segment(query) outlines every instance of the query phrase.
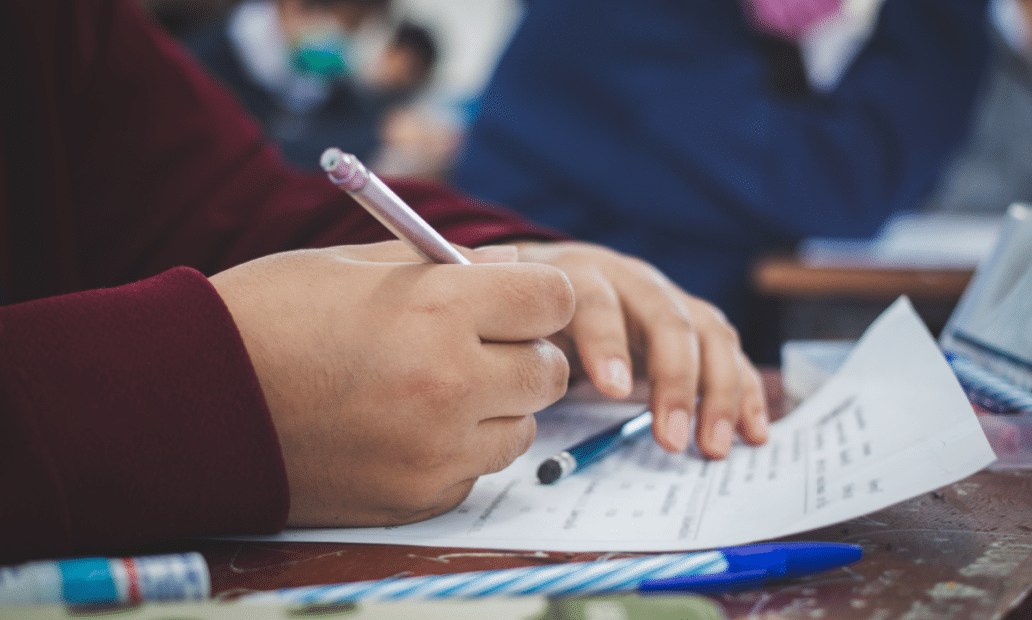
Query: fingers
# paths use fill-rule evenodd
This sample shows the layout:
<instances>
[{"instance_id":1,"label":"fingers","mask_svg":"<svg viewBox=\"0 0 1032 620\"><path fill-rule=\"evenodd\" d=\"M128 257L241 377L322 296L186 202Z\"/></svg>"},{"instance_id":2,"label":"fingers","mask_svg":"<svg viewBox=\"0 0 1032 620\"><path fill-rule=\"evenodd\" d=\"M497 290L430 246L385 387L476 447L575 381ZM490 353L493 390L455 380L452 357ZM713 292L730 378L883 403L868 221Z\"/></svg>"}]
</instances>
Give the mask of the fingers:
<instances>
[{"instance_id":1,"label":"fingers","mask_svg":"<svg viewBox=\"0 0 1032 620\"><path fill-rule=\"evenodd\" d=\"M564 268L576 292L576 314L565 332L572 337L578 349L580 361L593 383L606 395L623 398L631 391L630 352L636 348L643 352L650 386L650 405L654 415L653 435L663 448L673 452L683 451L691 441L692 418L697 417L694 437L702 453L711 458L723 458L730 450L737 431L748 443L761 444L767 439L767 416L760 377L742 351L736 331L716 308L683 292L650 265L636 259L593 248L581 248L561 257L551 256L534 247L527 253L545 257L548 262ZM590 262L570 257L576 255L592 257Z\"/></svg>"},{"instance_id":2,"label":"fingers","mask_svg":"<svg viewBox=\"0 0 1032 620\"><path fill-rule=\"evenodd\" d=\"M696 306L694 310L698 319L707 331L705 350L700 350L700 394L696 432L696 441L701 453L710 458L724 458L730 451L741 410L742 384L741 370L736 353L738 346L737 334L729 324L715 316L712 310ZM699 316L707 313L712 316Z\"/></svg>"},{"instance_id":3,"label":"fingers","mask_svg":"<svg viewBox=\"0 0 1032 620\"><path fill-rule=\"evenodd\" d=\"M488 249L469 253L493 264L427 265L399 242L289 252L258 259L211 277L236 322L266 398L281 446L291 491L291 524L365 525L420 520L460 503L478 477L508 465L531 444L535 427L533 414L564 395L570 369L565 355L545 338L564 328L573 312L573 294L565 274L550 265L513 263L512 249Z\"/></svg>"},{"instance_id":4,"label":"fingers","mask_svg":"<svg viewBox=\"0 0 1032 620\"><path fill-rule=\"evenodd\" d=\"M694 320L684 302L684 295L652 267L640 261L610 254L604 276L597 268L575 270L569 275L577 293L577 313L566 331L576 342L585 371L599 390L612 397L625 397L631 392L630 335L641 341L650 388L650 405L654 415L653 436L664 449L673 452L685 451L691 439L690 430L700 384L700 340ZM633 334L628 334L628 323L634 328Z\"/></svg>"},{"instance_id":5,"label":"fingers","mask_svg":"<svg viewBox=\"0 0 1032 620\"><path fill-rule=\"evenodd\" d=\"M554 403L564 396L568 386L570 368L566 356L554 345L546 340L538 339L533 341L518 343L484 343L474 369L485 383L478 392L483 394L475 409L480 412L481 420L502 416L518 416L535 413Z\"/></svg>"},{"instance_id":6,"label":"fingers","mask_svg":"<svg viewBox=\"0 0 1032 620\"><path fill-rule=\"evenodd\" d=\"M501 471L529 449L533 441L536 430L536 420L533 414L522 416L496 417L482 421L478 426L473 444L480 448L472 460L475 467L475 475L484 475Z\"/></svg>"},{"instance_id":7,"label":"fingers","mask_svg":"<svg viewBox=\"0 0 1032 620\"><path fill-rule=\"evenodd\" d=\"M759 445L767 441L769 434L769 421L765 394L762 379L759 373L748 360L744 354L740 354L739 366L743 369L743 384L741 404L741 412L738 429L740 435L750 444Z\"/></svg>"},{"instance_id":8,"label":"fingers","mask_svg":"<svg viewBox=\"0 0 1032 620\"><path fill-rule=\"evenodd\" d=\"M699 342L692 325L685 317L679 317L678 324L670 323L665 336L654 336L649 341L646 360L650 389L650 406L653 412L653 435L661 447L672 452L683 452L691 441L691 421L694 416L699 385Z\"/></svg>"},{"instance_id":9,"label":"fingers","mask_svg":"<svg viewBox=\"0 0 1032 620\"><path fill-rule=\"evenodd\" d=\"M575 314L566 331L577 344L583 369L591 381L602 393L615 398L624 398L630 394L633 386L632 371L624 313L619 297L609 280L595 269L571 275L571 284L576 291L576 303Z\"/></svg>"},{"instance_id":10,"label":"fingers","mask_svg":"<svg viewBox=\"0 0 1032 620\"><path fill-rule=\"evenodd\" d=\"M482 340L498 342L514 342L548 337L564 328L573 316L575 307L573 290L565 274L557 269L544 265L514 263L477 265L475 271L466 266L441 266L464 271L448 275L469 283L462 290L467 303L475 305L476 329Z\"/></svg>"},{"instance_id":11,"label":"fingers","mask_svg":"<svg viewBox=\"0 0 1032 620\"><path fill-rule=\"evenodd\" d=\"M652 308L651 318L643 321L641 332L645 350L647 371L650 388L650 406L654 414L653 435L662 448L672 452L683 452L691 441L691 420L695 417L699 391L703 387L700 372L701 345L698 331L692 316L676 296L675 292L664 287L650 296L640 293L641 305ZM644 308L637 308L635 312L642 313Z\"/></svg>"},{"instance_id":12,"label":"fingers","mask_svg":"<svg viewBox=\"0 0 1032 620\"><path fill-rule=\"evenodd\" d=\"M696 434L696 443L702 453L709 458L724 458L731 449L736 431L749 443L760 444L767 440L767 414L760 376L741 350L737 333L719 311L698 299L686 298L685 304L690 314L699 345L696 357L698 370L698 400Z\"/></svg>"}]
</instances>

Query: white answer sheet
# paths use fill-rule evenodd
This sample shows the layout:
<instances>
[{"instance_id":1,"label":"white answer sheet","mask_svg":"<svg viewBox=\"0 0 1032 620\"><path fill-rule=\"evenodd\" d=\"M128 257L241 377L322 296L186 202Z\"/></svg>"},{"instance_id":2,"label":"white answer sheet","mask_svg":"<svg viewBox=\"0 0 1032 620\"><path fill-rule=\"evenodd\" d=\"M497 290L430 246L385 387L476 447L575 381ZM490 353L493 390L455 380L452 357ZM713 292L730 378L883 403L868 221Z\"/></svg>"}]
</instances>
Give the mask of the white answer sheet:
<instances>
[{"instance_id":1,"label":"white answer sheet","mask_svg":"<svg viewBox=\"0 0 1032 620\"><path fill-rule=\"evenodd\" d=\"M450 547L560 551L680 551L741 544L789 535L857 517L964 478L995 460L973 411L935 343L906 298L901 298L871 326L838 373L793 412L771 426L769 443L758 448L737 443L726 460L708 461L692 451L677 456L661 450L647 433L606 458L549 486L538 483L535 472L542 461L607 426L644 410L642 404L562 402L538 414L538 436L528 452L503 471L480 478L465 502L447 514L416 524L385 528L289 529L275 536L231 536L235 539L380 543Z\"/></svg>"}]
</instances>

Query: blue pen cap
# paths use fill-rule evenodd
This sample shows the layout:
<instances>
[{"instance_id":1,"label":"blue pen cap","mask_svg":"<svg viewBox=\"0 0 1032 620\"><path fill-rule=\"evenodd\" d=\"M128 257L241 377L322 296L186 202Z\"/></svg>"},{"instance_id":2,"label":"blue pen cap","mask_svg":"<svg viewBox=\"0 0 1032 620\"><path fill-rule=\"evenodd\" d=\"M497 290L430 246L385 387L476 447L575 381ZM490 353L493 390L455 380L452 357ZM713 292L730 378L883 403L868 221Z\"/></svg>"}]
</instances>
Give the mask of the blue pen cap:
<instances>
[{"instance_id":1,"label":"blue pen cap","mask_svg":"<svg viewBox=\"0 0 1032 620\"><path fill-rule=\"evenodd\" d=\"M862 558L862 548L858 545L838 543L808 542L777 543L721 548L720 551L726 556L731 572L740 572L756 570L766 570L769 578L792 577L824 571L855 562Z\"/></svg>"}]
</instances>

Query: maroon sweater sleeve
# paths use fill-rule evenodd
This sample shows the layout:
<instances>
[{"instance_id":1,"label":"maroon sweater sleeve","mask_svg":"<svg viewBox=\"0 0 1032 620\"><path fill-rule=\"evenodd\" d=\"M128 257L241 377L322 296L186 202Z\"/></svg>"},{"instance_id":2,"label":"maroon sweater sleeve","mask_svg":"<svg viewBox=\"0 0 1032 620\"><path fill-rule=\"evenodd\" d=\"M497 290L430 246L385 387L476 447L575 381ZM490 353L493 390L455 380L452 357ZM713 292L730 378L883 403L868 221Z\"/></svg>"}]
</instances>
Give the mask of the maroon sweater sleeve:
<instances>
[{"instance_id":1,"label":"maroon sweater sleeve","mask_svg":"<svg viewBox=\"0 0 1032 620\"><path fill-rule=\"evenodd\" d=\"M390 236L377 222L321 176L288 169L233 100L142 15L133 0L7 0L0 4L0 83L18 86L0 91L0 304L0 352L0 562L109 550L129 544L230 531L271 532L283 527L288 509L288 486L274 428L249 360L228 311L202 274L208 275L263 254L292 248L378 241ZM393 187L450 240L469 246L518 238L554 238L556 234L432 184L400 181Z\"/></svg>"},{"instance_id":2,"label":"maroon sweater sleeve","mask_svg":"<svg viewBox=\"0 0 1032 620\"><path fill-rule=\"evenodd\" d=\"M27 302L0 309L0 400L6 412L0 416L0 486L3 490L1 561L12 561L37 556L92 552L171 537L234 531L276 531L285 520L288 504L287 483L274 430L253 371L245 362L246 352L226 307L206 279L193 269L179 268L135 284Z\"/></svg>"}]
</instances>

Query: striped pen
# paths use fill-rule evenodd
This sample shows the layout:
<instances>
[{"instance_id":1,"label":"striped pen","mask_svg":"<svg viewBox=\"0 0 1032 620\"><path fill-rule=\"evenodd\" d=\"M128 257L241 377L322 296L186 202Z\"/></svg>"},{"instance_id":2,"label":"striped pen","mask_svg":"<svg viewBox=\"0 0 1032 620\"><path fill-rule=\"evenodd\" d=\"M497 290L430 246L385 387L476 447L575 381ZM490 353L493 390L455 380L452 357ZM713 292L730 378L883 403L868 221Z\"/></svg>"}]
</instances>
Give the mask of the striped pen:
<instances>
[{"instance_id":1,"label":"striped pen","mask_svg":"<svg viewBox=\"0 0 1032 620\"><path fill-rule=\"evenodd\" d=\"M533 567L380 580L285 589L241 597L240 602L304 605L339 603L356 600L382 600L460 598L529 595L583 595L641 591L715 592L761 586L769 579L790 578L836 568L859 560L863 551L856 545L816 542L762 544L723 548L705 552L656 555L637 558L583 563L566 563L542 567Z\"/></svg>"}]
</instances>

